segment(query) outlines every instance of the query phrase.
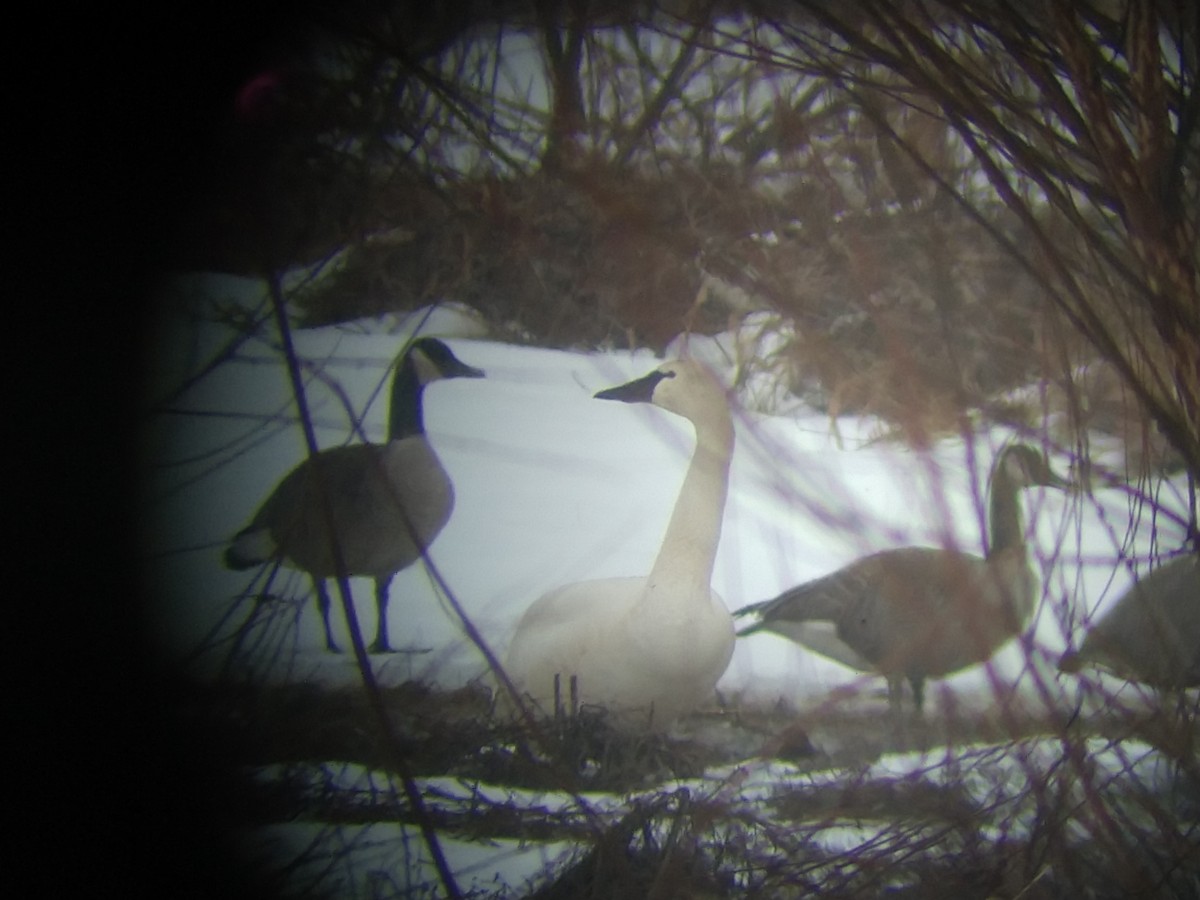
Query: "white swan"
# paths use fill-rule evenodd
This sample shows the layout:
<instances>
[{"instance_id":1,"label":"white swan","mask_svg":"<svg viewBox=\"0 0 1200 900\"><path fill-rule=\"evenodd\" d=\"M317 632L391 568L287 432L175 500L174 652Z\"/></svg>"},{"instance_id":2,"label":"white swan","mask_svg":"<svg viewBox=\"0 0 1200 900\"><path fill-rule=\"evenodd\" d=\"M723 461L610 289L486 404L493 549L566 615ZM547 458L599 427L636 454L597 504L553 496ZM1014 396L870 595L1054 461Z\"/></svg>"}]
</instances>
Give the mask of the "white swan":
<instances>
[{"instance_id":1,"label":"white swan","mask_svg":"<svg viewBox=\"0 0 1200 900\"><path fill-rule=\"evenodd\" d=\"M1040 592L1029 566L1018 497L1020 489L1036 485L1070 487L1050 469L1041 453L1029 446L1018 444L1004 448L991 473L989 514L990 544L986 558L946 548L905 547L872 554L822 578L800 585L771 600L739 609L734 615L758 614L760 620L739 632L739 637L770 630L862 672L874 671L887 676L890 706L898 713L903 679L910 681L918 716L922 710L925 678L939 678L985 661L1004 643L1021 632L1032 613Z\"/></svg>"},{"instance_id":2,"label":"white swan","mask_svg":"<svg viewBox=\"0 0 1200 900\"><path fill-rule=\"evenodd\" d=\"M330 601L323 579L340 575L373 577L376 582L377 630L372 652L390 652L387 622L388 589L393 575L416 561L449 520L454 504L453 485L423 431L422 396L425 385L440 378L483 377L484 372L460 362L443 342L431 337L412 342L397 362L392 388L388 438L385 444L360 444L329 449L303 461L288 473L258 510L250 525L236 535L225 553L225 564L237 571L277 560L313 576L329 651L338 652L329 623ZM345 569L340 574L336 560L339 552ZM329 528L327 512L332 515L333 529Z\"/></svg>"},{"instance_id":3,"label":"white swan","mask_svg":"<svg viewBox=\"0 0 1200 900\"><path fill-rule=\"evenodd\" d=\"M596 398L651 403L690 419L696 428L696 447L655 562L649 576L595 580L567 585L547 593L530 606L521 619L507 653L504 669L517 686L545 712L553 711L555 676L565 702L571 678L575 678L580 703L604 706L618 726L661 729L711 696L732 655L735 635L729 610L710 587L728 488L728 476L734 441L733 423L723 388L709 370L693 361L675 359L633 382L596 393Z\"/></svg>"}]
</instances>

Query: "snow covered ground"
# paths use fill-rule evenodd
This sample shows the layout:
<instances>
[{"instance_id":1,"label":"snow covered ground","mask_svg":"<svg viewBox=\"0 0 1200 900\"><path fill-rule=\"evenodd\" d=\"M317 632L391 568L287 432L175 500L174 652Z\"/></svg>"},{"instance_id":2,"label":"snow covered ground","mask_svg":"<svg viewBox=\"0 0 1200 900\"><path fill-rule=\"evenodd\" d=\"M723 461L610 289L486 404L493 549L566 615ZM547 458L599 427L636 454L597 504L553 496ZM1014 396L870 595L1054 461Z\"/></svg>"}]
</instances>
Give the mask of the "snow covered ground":
<instances>
[{"instance_id":1,"label":"snow covered ground","mask_svg":"<svg viewBox=\"0 0 1200 900\"><path fill-rule=\"evenodd\" d=\"M521 613L538 595L569 581L648 572L691 453L691 425L657 408L596 402L592 394L650 370L658 362L649 352L565 352L512 346L483 340L478 323L461 312L441 308L432 315L295 332L298 353L306 363L308 400L321 446L383 438L390 362L414 326L447 337L463 362L485 369L486 379L437 382L425 393L426 428L457 489L455 513L430 553L451 591L496 652L501 654ZM219 276L188 276L162 301L163 321L155 343L144 438L147 611L158 654L210 675L221 666L226 645L192 656L214 634L230 634L249 615L261 574L228 572L220 563L226 541L246 523L273 486L305 453L262 282ZM990 427L971 438L943 441L923 454L881 439L883 423L844 417L836 423L760 379L743 391L730 491L713 586L732 609L766 598L873 551L911 543L982 551L986 481L991 461L1012 432ZM984 708L993 701L993 678L1014 683L1032 705L1073 709L1078 701L1076 681L1058 678L1052 666L1071 634L1122 593L1133 576L1118 560L1178 548L1188 511L1184 478L1157 484L1159 513L1126 538L1134 500L1116 488L1085 496L1045 490L1025 494L1034 560L1047 589L1033 628L1032 655L1014 641L992 663L929 686L928 707ZM423 568L415 565L392 581L392 643L421 651L373 658L383 684L419 679L454 688L484 673L485 664ZM773 635L741 639L718 691L730 703L769 706L781 699L799 710L826 701L835 687L859 688L859 701L883 706L881 680L847 670ZM360 680L352 656L327 654L314 602L277 603L266 642L287 652L262 654L253 677L350 685ZM545 846L492 848L494 859L480 863L480 848L463 846L455 864L482 886L496 876L522 880L559 851ZM690 339L689 348L730 377L738 335ZM307 576L280 570L271 592L300 599L311 591ZM364 633L375 628L370 581L351 580ZM213 320L214 303L236 320L252 314L264 322L252 338ZM422 847L396 827L394 838L419 856ZM1071 460L1051 454L1051 463L1065 475ZM335 632L347 646L344 622L335 610Z\"/></svg>"},{"instance_id":2,"label":"snow covered ground","mask_svg":"<svg viewBox=\"0 0 1200 900\"><path fill-rule=\"evenodd\" d=\"M649 352L569 353L470 340L451 342L463 360L486 370L486 380L437 382L426 394L426 427L457 489L454 517L431 548L431 556L460 602L496 649L502 650L521 611L545 591L572 580L645 573L653 560L691 452L690 424L656 408L595 402L591 394L645 372L658 363ZM874 438L884 427L876 421L843 418L834 432L826 415L794 402L773 415L737 410L737 441L714 587L733 610L835 569L868 552L906 544L949 545L981 553L987 473L996 451L1012 434L997 428L920 453ZM157 341L145 451L148 472L146 549L156 602L149 611L163 651L173 657L190 653L249 585L253 575L226 571L219 560L225 544L305 451L270 318L258 336L244 341L234 329L185 315L180 300ZM1062 617L1089 618L1124 590L1132 575L1117 563L1130 514L1130 497L1114 489L1083 498L1045 489L1026 493L1035 561L1049 587L1035 629L1036 643L1054 654L1065 645ZM321 446L383 438L389 365L406 336L403 327L364 323L296 332L297 351L309 364L308 400ZM379 659L382 678L430 678L450 687L481 672L482 662L438 597L429 577L417 565L393 581L395 642L432 651ZM813 697L860 677L769 634L742 640L720 689L750 701ZM302 608L297 640L312 671L332 680L357 677L352 661L323 653L316 607ZM261 282L209 276L185 280L222 302L267 313ZM1148 554L1153 525L1161 549L1172 550L1182 542L1183 529L1167 517L1146 524L1124 556ZM477 322L441 310L422 325L427 333L477 333ZM1186 516L1185 483L1163 482L1158 500L1164 509ZM374 627L369 581L354 580L358 611L366 633ZM997 671L1015 676L1024 666L1024 652L1014 645L997 656ZM968 694L988 683L977 670L947 680L956 693ZM692 338L689 351L719 365L721 348L713 338ZM309 592L307 577L281 571L276 593ZM1066 474L1071 460L1052 456L1052 464Z\"/></svg>"},{"instance_id":3,"label":"snow covered ground","mask_svg":"<svg viewBox=\"0 0 1200 900\"><path fill-rule=\"evenodd\" d=\"M1088 791L1100 785L1126 829L1156 830L1155 814L1195 819L1200 812L1199 792L1180 790L1175 771L1154 748L1133 740L1120 745L1093 739L1084 748L1091 761L1082 774L1062 765L1062 744L1054 739L1035 739L1006 745L965 747L952 753L893 753L859 771L806 771L788 763L758 759L709 771L705 776L623 795L595 794L574 797L561 793L500 788L452 778L430 779L424 783L438 815L481 818L485 809L524 819L526 832L549 823L564 833L614 828L631 808L683 803L720 809L742 842L763 844L745 855L769 860L779 849L771 824L788 819L786 803L793 796L813 806L813 798L833 794L844 802L848 782L857 793L897 799L926 820L929 832L943 834L912 854L951 855L962 837L947 821L995 845L1037 831L1046 815L1030 785L1053 785L1064 808L1085 809ZM307 855L296 876L314 887L371 896L381 880L406 895L434 889L436 875L415 828L384 822L328 830L315 823L273 825L248 836L248 842L266 863L281 866ZM444 845L464 891L517 892L537 883L548 867L575 851L570 840L517 840L489 836L484 841L447 840ZM796 817L789 825L796 848L836 869L840 855L884 850L912 837L910 821L898 834L893 817L860 809L829 816ZM304 780L315 803L334 784L346 794L363 797L396 789L385 779L359 766L345 765L335 770L300 767L264 769L258 775L264 781L285 778ZM1082 846L1094 843L1095 824L1083 814L1064 822L1063 841ZM1154 796L1171 798L1164 807L1146 803Z\"/></svg>"}]
</instances>

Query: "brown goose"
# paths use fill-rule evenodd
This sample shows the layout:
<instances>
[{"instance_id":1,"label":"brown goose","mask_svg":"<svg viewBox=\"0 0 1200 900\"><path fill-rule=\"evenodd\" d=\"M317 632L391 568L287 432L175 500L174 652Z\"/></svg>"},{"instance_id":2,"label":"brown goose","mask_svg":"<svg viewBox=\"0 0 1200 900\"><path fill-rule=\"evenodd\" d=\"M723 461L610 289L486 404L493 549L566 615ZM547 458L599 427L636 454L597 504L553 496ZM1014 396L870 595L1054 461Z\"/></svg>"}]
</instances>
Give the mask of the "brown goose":
<instances>
[{"instance_id":1,"label":"brown goose","mask_svg":"<svg viewBox=\"0 0 1200 900\"><path fill-rule=\"evenodd\" d=\"M1160 566L1136 582L1088 632L1079 651L1065 653L1058 663L1061 671L1072 673L1089 664L1104 668L1121 677L1141 682L1160 689L1172 690L1200 686L1200 557L1193 553L1178 557Z\"/></svg>"},{"instance_id":2,"label":"brown goose","mask_svg":"<svg viewBox=\"0 0 1200 900\"><path fill-rule=\"evenodd\" d=\"M1028 563L1018 492L1034 484L1066 488L1068 484L1052 472L1041 453L1027 445L1015 444L1004 449L991 472L989 513L990 545L986 558L950 549L907 547L880 552L858 560L836 572L787 591L774 599L737 610L735 617L755 613L760 620L739 632L739 636L770 630L861 671L874 671L887 676L890 707L899 712L903 679L911 684L918 716L923 708L925 679L943 677L987 660L1000 646L1022 631L1037 601L1037 585Z\"/></svg>"},{"instance_id":3,"label":"brown goose","mask_svg":"<svg viewBox=\"0 0 1200 900\"><path fill-rule=\"evenodd\" d=\"M337 575L374 577L376 583L377 631L372 652L390 652L387 622L388 589L393 575L416 561L449 520L454 502L453 485L423 431L422 396L425 385L440 378L483 377L484 372L460 362L442 341L424 337L411 343L398 359L393 380L387 443L361 444L327 449L301 463L288 473L262 505L249 526L237 534L225 553L226 566L240 571L268 561L279 561L313 576L329 651L339 652L330 628L330 600L323 580ZM334 522L331 535L322 501L323 487ZM335 560L335 540L346 570L339 573Z\"/></svg>"}]
</instances>

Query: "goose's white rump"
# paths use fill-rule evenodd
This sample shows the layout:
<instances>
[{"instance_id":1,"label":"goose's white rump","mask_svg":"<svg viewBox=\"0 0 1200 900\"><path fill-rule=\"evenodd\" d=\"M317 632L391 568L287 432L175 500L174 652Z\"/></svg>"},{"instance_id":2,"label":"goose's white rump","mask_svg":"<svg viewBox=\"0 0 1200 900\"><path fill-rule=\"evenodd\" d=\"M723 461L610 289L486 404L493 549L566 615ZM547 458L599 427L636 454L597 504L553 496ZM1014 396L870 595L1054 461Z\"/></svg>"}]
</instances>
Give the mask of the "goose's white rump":
<instances>
[{"instance_id":1,"label":"goose's white rump","mask_svg":"<svg viewBox=\"0 0 1200 900\"><path fill-rule=\"evenodd\" d=\"M671 361L638 380L596 394L597 398L651 403L690 419L696 427L696 447L654 566L648 576L596 580L572 584L551 591L535 602L521 618L505 659L506 674L545 712L553 712L555 676L565 703L574 677L580 704L603 705L620 726L662 728L709 697L732 657L734 637L731 615L710 586L728 487L728 471L733 448L733 426L724 391L710 371L693 361Z\"/></svg>"}]
</instances>

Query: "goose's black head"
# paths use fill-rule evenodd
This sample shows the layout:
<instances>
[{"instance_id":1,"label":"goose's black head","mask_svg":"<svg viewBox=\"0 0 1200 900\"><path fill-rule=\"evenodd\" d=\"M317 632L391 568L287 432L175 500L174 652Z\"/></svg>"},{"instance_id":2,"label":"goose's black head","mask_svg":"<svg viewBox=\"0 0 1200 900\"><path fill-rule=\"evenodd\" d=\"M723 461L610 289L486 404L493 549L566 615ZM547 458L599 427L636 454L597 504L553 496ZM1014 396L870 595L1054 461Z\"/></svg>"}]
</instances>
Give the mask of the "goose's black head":
<instances>
[{"instance_id":1,"label":"goose's black head","mask_svg":"<svg viewBox=\"0 0 1200 900\"><path fill-rule=\"evenodd\" d=\"M1066 490L1071 488L1072 484L1055 473L1042 453L1029 445L1016 443L1004 448L998 468L998 473L1019 488L1030 487L1037 485L1053 487Z\"/></svg>"},{"instance_id":2,"label":"goose's black head","mask_svg":"<svg viewBox=\"0 0 1200 900\"><path fill-rule=\"evenodd\" d=\"M440 379L457 378L481 378L485 376L484 371L464 363L458 359L444 342L436 338L425 337L410 343L397 364L393 382L388 440L397 440L423 433L422 395L425 385Z\"/></svg>"},{"instance_id":3,"label":"goose's black head","mask_svg":"<svg viewBox=\"0 0 1200 900\"><path fill-rule=\"evenodd\" d=\"M459 360L444 342L436 338L421 338L411 344L402 364L412 365L418 381L422 386L439 379L460 377L479 378L486 376L482 370L468 365Z\"/></svg>"}]
</instances>

